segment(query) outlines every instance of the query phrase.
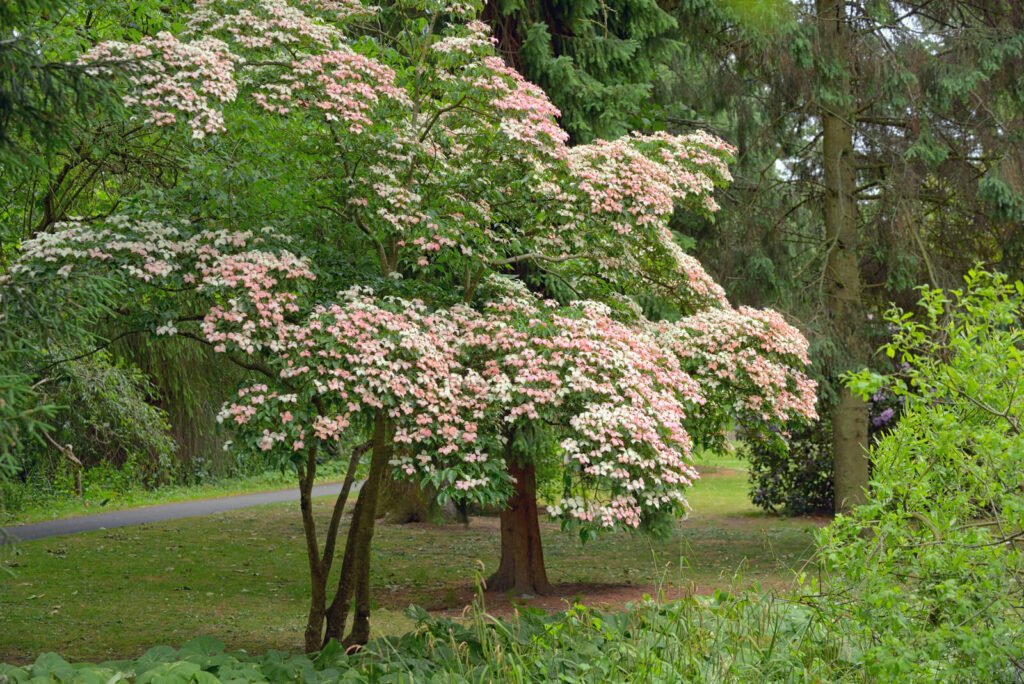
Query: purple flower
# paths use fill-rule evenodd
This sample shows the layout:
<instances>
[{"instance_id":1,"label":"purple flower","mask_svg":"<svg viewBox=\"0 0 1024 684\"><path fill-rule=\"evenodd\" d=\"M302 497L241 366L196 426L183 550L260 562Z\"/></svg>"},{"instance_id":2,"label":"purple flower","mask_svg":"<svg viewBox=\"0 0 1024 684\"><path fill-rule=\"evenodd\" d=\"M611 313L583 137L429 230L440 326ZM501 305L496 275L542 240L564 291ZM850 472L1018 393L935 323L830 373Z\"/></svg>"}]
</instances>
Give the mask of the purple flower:
<instances>
[{"instance_id":1,"label":"purple flower","mask_svg":"<svg viewBox=\"0 0 1024 684\"><path fill-rule=\"evenodd\" d=\"M888 408L872 419L872 424L877 428L883 427L891 421L895 413L894 408Z\"/></svg>"}]
</instances>

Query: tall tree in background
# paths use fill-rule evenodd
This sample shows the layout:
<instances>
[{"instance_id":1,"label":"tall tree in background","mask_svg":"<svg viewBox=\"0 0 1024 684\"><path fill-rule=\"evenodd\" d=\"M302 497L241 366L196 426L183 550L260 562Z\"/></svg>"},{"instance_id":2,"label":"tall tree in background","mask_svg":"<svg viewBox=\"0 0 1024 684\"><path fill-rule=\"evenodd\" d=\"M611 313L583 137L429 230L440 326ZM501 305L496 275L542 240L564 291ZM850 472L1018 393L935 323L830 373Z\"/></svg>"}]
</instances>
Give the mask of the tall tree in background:
<instances>
[{"instance_id":1,"label":"tall tree in background","mask_svg":"<svg viewBox=\"0 0 1024 684\"><path fill-rule=\"evenodd\" d=\"M860 333L864 318L864 310L858 252L859 225L855 183L853 127L853 102L849 95L851 80L848 55L850 27L847 22L845 0L817 0L818 41L822 58L821 71L823 75L816 103L822 130L823 204L825 266L824 279L829 328L838 345L847 352L849 362L860 365L867 363L867 342ZM866 403L843 385L831 413L833 433L834 499L837 512L846 511L852 506L863 502L869 476L867 454L868 415Z\"/></svg>"},{"instance_id":2,"label":"tall tree in background","mask_svg":"<svg viewBox=\"0 0 1024 684\"><path fill-rule=\"evenodd\" d=\"M671 81L672 73L668 68L672 55L681 48L675 37L676 21L656 0L488 0L482 18L490 24L501 56L528 79L542 87L562 113L560 122L575 142L588 142L596 137L614 138L634 130L650 129L654 121L652 105L656 91Z\"/></svg>"},{"instance_id":3,"label":"tall tree in background","mask_svg":"<svg viewBox=\"0 0 1024 684\"><path fill-rule=\"evenodd\" d=\"M893 300L911 306L917 284L952 284L977 260L986 260L1015 275L1021 274L1022 144L1020 121L1022 108L1021 66L1024 31L1020 6L1010 2L764 2L755 5L727 0L681 0L665 5L676 18L687 49L677 61L678 103L666 120L670 127L704 126L737 143L736 182L725 195L718 223L686 221L676 226L697 240L696 251L740 301L772 304L796 316L814 340L815 357L823 380L864 363L872 349L885 340L886 330L870 319ZM834 407L837 503L855 497L867 476L859 445L867 441L864 408L834 384L824 399Z\"/></svg>"}]
</instances>

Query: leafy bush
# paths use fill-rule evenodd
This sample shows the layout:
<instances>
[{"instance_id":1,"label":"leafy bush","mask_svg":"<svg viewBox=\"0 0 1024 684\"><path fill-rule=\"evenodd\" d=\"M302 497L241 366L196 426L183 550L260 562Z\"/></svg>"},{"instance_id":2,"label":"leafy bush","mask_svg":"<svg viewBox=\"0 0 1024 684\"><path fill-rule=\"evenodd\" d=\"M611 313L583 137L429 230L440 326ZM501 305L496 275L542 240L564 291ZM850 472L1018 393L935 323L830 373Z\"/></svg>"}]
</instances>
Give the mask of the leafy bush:
<instances>
[{"instance_id":1,"label":"leafy bush","mask_svg":"<svg viewBox=\"0 0 1024 684\"><path fill-rule=\"evenodd\" d=\"M528 610L510 621L498 620L476 610L468 624L430 616L418 607L409 609L419 626L402 638L372 640L363 650L347 654L334 641L317 656L292 656L274 651L262 656L224 652L224 645L211 638L198 638L177 649L159 645L137 660L71 665L55 654L44 654L28 667L0 666L0 681L23 682L39 676L43 681L226 682L516 682L557 681L561 682L808 681L858 679L852 658L856 652L840 635L832 634L811 608L755 593L693 598L665 605L649 600L622 612L606 613L578 606L557 615Z\"/></svg>"},{"instance_id":2,"label":"leafy bush","mask_svg":"<svg viewBox=\"0 0 1024 684\"><path fill-rule=\"evenodd\" d=\"M97 353L56 366L39 393L42 401L51 407L48 420L50 425L45 437L21 444L13 472L13 481L0 485L0 508L9 513L15 513L42 500L66 498L84 494L87 489L94 495L102 494L101 499L169 481L173 476L175 447L164 412L148 402L152 399L147 379L136 369L117 365L105 353ZM63 356L75 356L70 351Z\"/></svg>"},{"instance_id":3,"label":"leafy bush","mask_svg":"<svg viewBox=\"0 0 1024 684\"><path fill-rule=\"evenodd\" d=\"M151 387L138 370L115 365L109 355L100 352L60 364L40 390L42 400L51 407L47 433L43 438L20 445L11 482L3 486L3 505L9 513L15 511L28 500L68 498L83 494L80 488L102 488L112 495L126 493L129 489L166 482L174 476L174 447L165 413L151 404Z\"/></svg>"},{"instance_id":4,"label":"leafy bush","mask_svg":"<svg viewBox=\"0 0 1024 684\"><path fill-rule=\"evenodd\" d=\"M119 466L135 464L138 476L145 480L165 479L173 468L174 443L169 434L169 426L164 412L149 403L153 398L147 379L137 369L116 365L109 356L99 353L62 365L55 379L56 388L52 402L61 408L55 419L55 438L63 443L72 444L76 455L86 467L104 464Z\"/></svg>"},{"instance_id":5,"label":"leafy bush","mask_svg":"<svg viewBox=\"0 0 1024 684\"><path fill-rule=\"evenodd\" d=\"M818 423L792 428L786 437L776 433L746 435L751 500L756 505L770 512L779 512L789 515L803 515L833 512L833 489L832 436L831 423L824 417Z\"/></svg>"},{"instance_id":6,"label":"leafy bush","mask_svg":"<svg viewBox=\"0 0 1024 684\"><path fill-rule=\"evenodd\" d=\"M874 474L867 504L836 520L820 538L819 560L830 583L829 594L841 593L846 599L823 607L872 644L864 655L868 674L877 680L1020 681L1024 676L1024 406L1019 390L1024 382L1024 283L1009 284L1002 275L971 271L962 290L923 289L921 317L894 310L886 316L898 330L886 352L904 364L905 376L891 381L864 371L850 379L850 386L868 395L884 382L905 399L905 412L897 427L873 448Z\"/></svg>"},{"instance_id":7,"label":"leafy bush","mask_svg":"<svg viewBox=\"0 0 1024 684\"><path fill-rule=\"evenodd\" d=\"M819 410L820 420L815 425L800 424L791 428L783 435L778 432L763 434L746 434L751 501L766 511L792 515L832 514L834 508L832 428L827 411ZM898 423L902 414L903 396L881 387L868 397L868 440L873 444L890 432Z\"/></svg>"}]
</instances>

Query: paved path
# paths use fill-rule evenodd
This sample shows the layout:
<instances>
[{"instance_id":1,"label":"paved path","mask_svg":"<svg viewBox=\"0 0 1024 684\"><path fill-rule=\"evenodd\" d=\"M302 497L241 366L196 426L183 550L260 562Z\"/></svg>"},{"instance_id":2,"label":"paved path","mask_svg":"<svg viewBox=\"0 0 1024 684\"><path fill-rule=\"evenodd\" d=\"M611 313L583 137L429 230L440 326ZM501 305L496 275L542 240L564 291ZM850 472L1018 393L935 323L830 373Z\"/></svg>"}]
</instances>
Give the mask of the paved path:
<instances>
[{"instance_id":1,"label":"paved path","mask_svg":"<svg viewBox=\"0 0 1024 684\"><path fill-rule=\"evenodd\" d=\"M201 516L259 505L298 501L299 493L297 488L292 489L176 503L116 511L106 513L27 524L0 529L0 545L12 541L29 541L48 537L176 519ZM335 496L340 492L341 483L314 486L313 497ZM360 483L355 482L352 491L357 490Z\"/></svg>"}]
</instances>

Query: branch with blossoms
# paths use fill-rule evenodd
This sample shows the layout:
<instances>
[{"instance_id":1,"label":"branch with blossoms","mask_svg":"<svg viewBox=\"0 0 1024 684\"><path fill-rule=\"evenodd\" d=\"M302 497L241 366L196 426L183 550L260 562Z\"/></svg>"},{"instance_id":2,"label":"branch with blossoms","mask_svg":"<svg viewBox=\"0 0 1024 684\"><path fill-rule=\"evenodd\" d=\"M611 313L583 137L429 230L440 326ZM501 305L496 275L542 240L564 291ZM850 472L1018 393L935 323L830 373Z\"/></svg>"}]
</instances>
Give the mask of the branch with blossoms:
<instances>
[{"instance_id":1,"label":"branch with blossoms","mask_svg":"<svg viewBox=\"0 0 1024 684\"><path fill-rule=\"evenodd\" d=\"M723 307L700 312L671 323L664 322L653 325L653 332L664 347L676 355L682 365L698 380L708 399L697 417L704 426L702 438L707 447L719 444L727 428L738 423L751 430L798 421L816 421L816 384L804 371L810 363L807 340L777 313L770 310Z\"/></svg>"},{"instance_id":2,"label":"branch with blossoms","mask_svg":"<svg viewBox=\"0 0 1024 684\"><path fill-rule=\"evenodd\" d=\"M808 364L806 340L776 313L751 310L713 309L675 323L619 322L606 305L579 301L566 307L537 298L516 281L492 277L482 286L489 301L480 313L461 306L452 311L462 332L461 352L467 365L477 369L491 385L494 410L490 432L507 437L539 422L553 427L559 436L558 456L573 483L548 511L568 524L592 531L619 526L635 528L653 518L686 509L684 491L697 475L687 461L694 440L710 444L732 421L749 417L764 422L814 419L815 384L800 370Z\"/></svg>"},{"instance_id":3,"label":"branch with blossoms","mask_svg":"<svg viewBox=\"0 0 1024 684\"><path fill-rule=\"evenodd\" d=\"M479 313L460 306L451 313L460 320L462 356L490 382L493 408L489 431L505 438L541 421L557 428L560 458L574 483L548 513L582 529L635 528L653 514L667 514L685 508L684 488L698 476L686 460L692 443L686 428L687 412L704 401L696 382L641 329L614 321L607 307L593 302L581 302L565 307L538 299L513 283L493 278L486 284L492 299Z\"/></svg>"},{"instance_id":4,"label":"branch with blossoms","mask_svg":"<svg viewBox=\"0 0 1024 684\"><path fill-rule=\"evenodd\" d=\"M364 12L352 1L342 11L282 0L209 0L200 2L181 39L162 34L137 45L102 44L82 58L86 62L126 53L147 63L129 76L128 104L144 107L155 125L168 125L184 117L197 137L225 130L224 112L217 108L245 94L262 109L283 116L312 115L328 128L341 157L377 160L338 179L336 212L358 226L377 249L383 276L395 273L430 278L433 269L495 268L526 260L576 261L564 267L567 278L594 262L621 288L642 277L692 310L724 300L720 288L675 243L664 223L679 202L701 213L716 210L710 190L730 180L726 164L734 149L708 134L635 136L568 149L567 136L557 125L558 112L543 92L497 58L487 26L477 21L446 23L435 17L426 36L405 36L411 41L405 73L353 49L357 35L346 35L346 21ZM474 281L467 281L466 297L472 299Z\"/></svg>"}]
</instances>

